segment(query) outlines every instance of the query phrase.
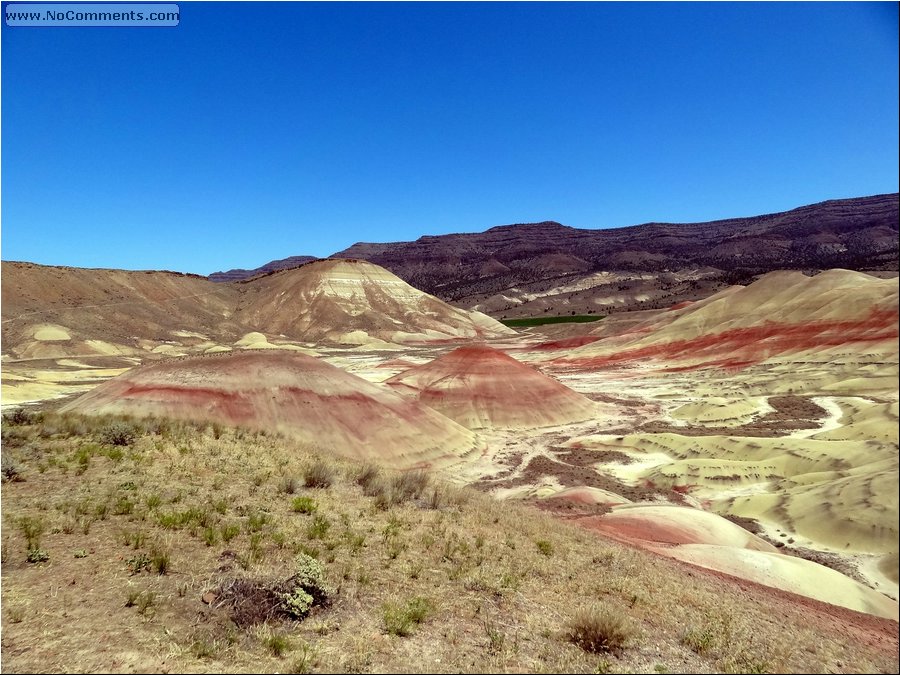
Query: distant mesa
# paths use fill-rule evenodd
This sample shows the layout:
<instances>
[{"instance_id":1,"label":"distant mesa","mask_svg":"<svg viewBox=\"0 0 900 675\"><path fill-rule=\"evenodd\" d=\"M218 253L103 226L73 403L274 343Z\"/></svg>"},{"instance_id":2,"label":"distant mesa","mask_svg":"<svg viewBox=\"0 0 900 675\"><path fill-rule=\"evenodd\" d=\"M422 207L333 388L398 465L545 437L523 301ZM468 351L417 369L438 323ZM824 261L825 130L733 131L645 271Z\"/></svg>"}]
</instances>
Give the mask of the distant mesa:
<instances>
[{"instance_id":1,"label":"distant mesa","mask_svg":"<svg viewBox=\"0 0 900 675\"><path fill-rule=\"evenodd\" d=\"M421 237L414 241L383 243L358 243L331 256L365 259L382 266L422 290L467 306L484 302L486 295L501 298L511 289L576 274L602 270L662 273L705 268L722 280L741 275L755 276L779 269L813 269L898 270L898 219L900 215L900 197L894 193L855 198L831 200L777 213L699 223L655 223L604 229L578 229L552 221L494 227L483 232ZM692 298L689 287L677 292L672 279L674 297L660 297L661 308Z\"/></svg>"},{"instance_id":2,"label":"distant mesa","mask_svg":"<svg viewBox=\"0 0 900 675\"><path fill-rule=\"evenodd\" d=\"M371 460L394 468L435 467L456 463L477 449L473 433L414 400L368 382L316 358L299 353L276 351L249 351L171 359L139 367L102 384L61 409L84 414L127 414L139 417L156 416L240 426L282 432L317 446L322 452L359 460Z\"/></svg>"},{"instance_id":3,"label":"distant mesa","mask_svg":"<svg viewBox=\"0 0 900 675\"><path fill-rule=\"evenodd\" d=\"M655 223L603 229L579 229L551 221L493 227L482 232L424 236L412 241L384 243L358 243L329 257L362 259L380 265L413 286L462 307L478 308L500 319L553 314L563 307L578 314L595 312L607 314L640 309L665 309L681 302L700 299L734 283L746 283L763 274L779 269L818 270L837 268L879 272L898 271L898 219L900 215L900 197L895 193L848 199L831 200L778 213L700 223ZM294 266L306 255L273 262L255 269L214 273L209 279L226 280L256 276L279 268Z\"/></svg>"},{"instance_id":4,"label":"distant mesa","mask_svg":"<svg viewBox=\"0 0 900 675\"><path fill-rule=\"evenodd\" d=\"M229 282L243 280L281 270L293 268L318 259L317 257L311 256L292 256L287 258L272 261L264 265L254 269L233 269L223 272L215 272L207 276L209 280L215 282Z\"/></svg>"},{"instance_id":5,"label":"distant mesa","mask_svg":"<svg viewBox=\"0 0 900 675\"><path fill-rule=\"evenodd\" d=\"M515 429L553 426L596 419L603 411L602 407L554 379L500 351L484 345L472 345L458 348L426 364L414 367L387 380L387 384L398 391L412 396L450 418L471 429L484 428Z\"/></svg>"}]
</instances>

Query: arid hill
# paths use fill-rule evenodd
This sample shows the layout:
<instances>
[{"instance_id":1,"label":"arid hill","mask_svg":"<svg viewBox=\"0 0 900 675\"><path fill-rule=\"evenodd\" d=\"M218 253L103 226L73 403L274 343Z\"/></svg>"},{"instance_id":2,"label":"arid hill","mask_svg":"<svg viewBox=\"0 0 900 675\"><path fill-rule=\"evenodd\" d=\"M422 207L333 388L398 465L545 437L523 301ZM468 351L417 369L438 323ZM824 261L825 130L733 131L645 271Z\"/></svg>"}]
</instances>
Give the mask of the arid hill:
<instances>
[{"instance_id":1,"label":"arid hill","mask_svg":"<svg viewBox=\"0 0 900 675\"><path fill-rule=\"evenodd\" d=\"M43 266L28 263L2 262L3 353L18 359L108 355L145 355L152 352L173 355L234 348L248 333L262 333L262 340L245 340L237 347L266 342L265 336L305 342L327 342L354 345L397 340L424 342L507 335L512 331L485 315L454 307L413 288L377 265L362 261L326 260L240 283L218 284L201 277L167 272L147 272Z\"/></svg>"},{"instance_id":2,"label":"arid hill","mask_svg":"<svg viewBox=\"0 0 900 675\"><path fill-rule=\"evenodd\" d=\"M451 463L476 449L472 433L420 403L373 384L314 357L282 351L255 351L173 359L142 366L104 383L64 407L64 411L86 414L126 414L138 417L154 416L208 422L281 432L301 439L329 454L370 461L397 468L426 467Z\"/></svg>"},{"instance_id":3,"label":"arid hill","mask_svg":"<svg viewBox=\"0 0 900 675\"><path fill-rule=\"evenodd\" d=\"M256 330L286 335L309 342L329 342L347 344L366 344L374 340L402 343L505 336L515 333L488 316L454 307L413 287L377 265L362 261L329 259L309 263L297 269L274 273L239 286L241 294L234 318Z\"/></svg>"},{"instance_id":4,"label":"arid hill","mask_svg":"<svg viewBox=\"0 0 900 675\"><path fill-rule=\"evenodd\" d=\"M742 367L781 355L828 349L886 350L896 362L898 330L898 279L881 279L854 271L833 269L809 278L798 271L773 272L746 287L735 286L700 301L664 312L651 314L637 323L624 316L621 322L605 322L593 331L599 339L568 353L563 360L594 368L615 363L644 361L648 359L666 360L669 366L707 365ZM617 324L624 329L616 336Z\"/></svg>"},{"instance_id":5,"label":"arid hill","mask_svg":"<svg viewBox=\"0 0 900 675\"><path fill-rule=\"evenodd\" d=\"M483 345L459 347L429 363L414 367L388 380L387 384L401 393L407 393L466 427L520 429L558 425L589 420L611 412L552 378L502 352Z\"/></svg>"}]
</instances>

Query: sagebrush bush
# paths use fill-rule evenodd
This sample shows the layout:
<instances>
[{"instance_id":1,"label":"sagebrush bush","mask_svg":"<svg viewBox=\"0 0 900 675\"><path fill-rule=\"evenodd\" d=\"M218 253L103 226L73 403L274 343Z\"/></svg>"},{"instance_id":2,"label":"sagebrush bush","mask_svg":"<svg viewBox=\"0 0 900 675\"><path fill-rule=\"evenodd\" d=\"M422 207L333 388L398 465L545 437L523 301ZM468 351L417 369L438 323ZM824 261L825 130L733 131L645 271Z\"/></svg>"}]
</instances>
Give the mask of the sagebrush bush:
<instances>
[{"instance_id":1,"label":"sagebrush bush","mask_svg":"<svg viewBox=\"0 0 900 675\"><path fill-rule=\"evenodd\" d=\"M307 488L327 488L331 486L335 479L336 475L336 470L332 465L320 460L316 460L306 467L304 474L304 483Z\"/></svg>"},{"instance_id":2,"label":"sagebrush bush","mask_svg":"<svg viewBox=\"0 0 900 675\"><path fill-rule=\"evenodd\" d=\"M535 542L537 548L540 553L550 558L553 554L553 546L551 542L547 540L540 539Z\"/></svg>"},{"instance_id":3,"label":"sagebrush bush","mask_svg":"<svg viewBox=\"0 0 900 675\"><path fill-rule=\"evenodd\" d=\"M580 610L570 621L568 627L568 639L586 651L593 653L620 651L633 634L633 629L628 621L620 614L608 608L593 607Z\"/></svg>"},{"instance_id":4,"label":"sagebrush bush","mask_svg":"<svg viewBox=\"0 0 900 675\"><path fill-rule=\"evenodd\" d=\"M426 471L420 470L413 470L397 475L393 482L393 487L398 503L420 497L429 483L429 477Z\"/></svg>"},{"instance_id":5,"label":"sagebrush bush","mask_svg":"<svg viewBox=\"0 0 900 675\"><path fill-rule=\"evenodd\" d=\"M286 585L289 589L281 594L281 602L283 610L291 616L297 619L302 619L306 617L313 606L329 604L330 597L333 592L326 580L324 567L321 562L309 555L301 553L296 558L294 575L286 581Z\"/></svg>"},{"instance_id":6,"label":"sagebrush bush","mask_svg":"<svg viewBox=\"0 0 900 675\"><path fill-rule=\"evenodd\" d=\"M38 415L23 408L16 408L16 409L3 415L3 423L6 424L21 426L34 424L39 421Z\"/></svg>"},{"instance_id":7,"label":"sagebrush bush","mask_svg":"<svg viewBox=\"0 0 900 675\"><path fill-rule=\"evenodd\" d=\"M46 524L41 517L23 516L18 519L18 526L26 540L27 551L36 550L40 548L41 538L46 529Z\"/></svg>"},{"instance_id":8,"label":"sagebrush bush","mask_svg":"<svg viewBox=\"0 0 900 675\"><path fill-rule=\"evenodd\" d=\"M2 454L2 468L0 468L0 473L2 473L2 479L9 481L20 481L22 478L18 465L7 452L3 451Z\"/></svg>"},{"instance_id":9,"label":"sagebrush bush","mask_svg":"<svg viewBox=\"0 0 900 675\"><path fill-rule=\"evenodd\" d=\"M370 485L380 476L380 470L378 466L370 463L368 463L361 466L356 474L355 481L358 485L362 487L365 494L369 494L368 490Z\"/></svg>"},{"instance_id":10,"label":"sagebrush bush","mask_svg":"<svg viewBox=\"0 0 900 675\"><path fill-rule=\"evenodd\" d=\"M100 442L106 445L121 446L129 446L134 443L138 435L134 426L125 422L113 422L99 431L99 438Z\"/></svg>"}]
</instances>

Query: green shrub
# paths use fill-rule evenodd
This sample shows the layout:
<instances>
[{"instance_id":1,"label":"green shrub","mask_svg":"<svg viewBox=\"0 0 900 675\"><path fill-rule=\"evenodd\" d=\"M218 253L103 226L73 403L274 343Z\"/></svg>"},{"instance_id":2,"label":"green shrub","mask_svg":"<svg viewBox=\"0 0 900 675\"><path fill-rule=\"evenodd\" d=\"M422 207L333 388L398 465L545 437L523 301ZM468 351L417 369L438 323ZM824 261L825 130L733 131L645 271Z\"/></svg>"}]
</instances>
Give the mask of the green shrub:
<instances>
[{"instance_id":1,"label":"green shrub","mask_svg":"<svg viewBox=\"0 0 900 675\"><path fill-rule=\"evenodd\" d=\"M218 539L218 534L217 530L213 527L208 527L204 529L203 535L203 539L207 546L213 546L217 543Z\"/></svg>"},{"instance_id":2,"label":"green shrub","mask_svg":"<svg viewBox=\"0 0 900 675\"><path fill-rule=\"evenodd\" d=\"M295 497L292 501L292 509L294 512L306 514L312 514L317 510L318 506L316 501L309 497Z\"/></svg>"},{"instance_id":3,"label":"green shrub","mask_svg":"<svg viewBox=\"0 0 900 675\"><path fill-rule=\"evenodd\" d=\"M248 514L247 529L249 533L257 532L263 529L263 528L270 520L269 516L265 512L255 511Z\"/></svg>"},{"instance_id":4,"label":"green shrub","mask_svg":"<svg viewBox=\"0 0 900 675\"><path fill-rule=\"evenodd\" d=\"M551 542L546 540L537 540L535 543L539 552L543 555L549 557L553 555L553 547Z\"/></svg>"},{"instance_id":5,"label":"green shrub","mask_svg":"<svg viewBox=\"0 0 900 675\"><path fill-rule=\"evenodd\" d=\"M281 632L270 632L262 638L263 645L275 657L281 657L292 648L292 644L289 638Z\"/></svg>"},{"instance_id":6,"label":"green shrub","mask_svg":"<svg viewBox=\"0 0 900 675\"><path fill-rule=\"evenodd\" d=\"M304 619L313 606L327 605L333 592L327 583L325 577L325 569L321 562L310 556L302 553L297 556L295 564L295 574L286 581L287 590L280 595L282 609L289 615L297 619Z\"/></svg>"},{"instance_id":7,"label":"green shrub","mask_svg":"<svg viewBox=\"0 0 900 675\"><path fill-rule=\"evenodd\" d=\"M17 521L18 526L26 540L26 544L28 551L40 548L41 538L46 529L46 524L40 517L22 516Z\"/></svg>"},{"instance_id":8,"label":"green shrub","mask_svg":"<svg viewBox=\"0 0 900 675\"><path fill-rule=\"evenodd\" d=\"M125 422L114 422L103 428L99 433L99 438L100 442L106 445L119 446L129 446L133 444L137 437L136 429L133 425Z\"/></svg>"},{"instance_id":9,"label":"green shrub","mask_svg":"<svg viewBox=\"0 0 900 675\"><path fill-rule=\"evenodd\" d=\"M410 635L415 626L421 624L433 609L430 601L421 597L414 597L402 605L392 603L388 603L383 606L383 619L386 633L403 637Z\"/></svg>"},{"instance_id":10,"label":"green shrub","mask_svg":"<svg viewBox=\"0 0 900 675\"><path fill-rule=\"evenodd\" d=\"M139 573L145 569L149 569L152 565L150 557L145 553L142 552L130 558L126 563L127 568L132 575Z\"/></svg>"},{"instance_id":11,"label":"green shrub","mask_svg":"<svg viewBox=\"0 0 900 675\"><path fill-rule=\"evenodd\" d=\"M322 515L316 515L312 522L307 528L307 536L312 539L323 539L326 537L331 525L330 521Z\"/></svg>"},{"instance_id":12,"label":"green shrub","mask_svg":"<svg viewBox=\"0 0 900 675\"><path fill-rule=\"evenodd\" d=\"M229 523L221 525L221 534L223 542L230 543L240 532L240 526L234 523Z\"/></svg>"},{"instance_id":13,"label":"green shrub","mask_svg":"<svg viewBox=\"0 0 900 675\"><path fill-rule=\"evenodd\" d=\"M150 559L154 570L160 575L166 575L170 569L171 565L171 557L169 552L161 547L157 546L150 551Z\"/></svg>"},{"instance_id":14,"label":"green shrub","mask_svg":"<svg viewBox=\"0 0 900 675\"><path fill-rule=\"evenodd\" d=\"M129 498L123 496L119 498L113 508L113 513L116 515L128 515L132 513L135 505Z\"/></svg>"},{"instance_id":15,"label":"green shrub","mask_svg":"<svg viewBox=\"0 0 900 675\"><path fill-rule=\"evenodd\" d=\"M30 563L36 563L43 562L49 560L49 553L42 549L38 548L33 548L28 550L26 560Z\"/></svg>"}]
</instances>

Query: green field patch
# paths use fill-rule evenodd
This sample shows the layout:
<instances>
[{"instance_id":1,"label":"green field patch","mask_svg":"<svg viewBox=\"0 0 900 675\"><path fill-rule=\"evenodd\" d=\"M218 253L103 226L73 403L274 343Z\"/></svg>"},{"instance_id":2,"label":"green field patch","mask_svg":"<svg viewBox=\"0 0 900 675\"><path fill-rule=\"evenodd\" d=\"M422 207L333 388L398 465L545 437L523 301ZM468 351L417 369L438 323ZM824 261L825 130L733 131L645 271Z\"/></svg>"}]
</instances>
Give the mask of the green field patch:
<instances>
[{"instance_id":1,"label":"green field patch","mask_svg":"<svg viewBox=\"0 0 900 675\"><path fill-rule=\"evenodd\" d=\"M502 319L499 321L508 327L529 327L549 324L570 323L583 323L599 321L604 318L604 315L571 315L569 316L544 316L508 319Z\"/></svg>"}]
</instances>

